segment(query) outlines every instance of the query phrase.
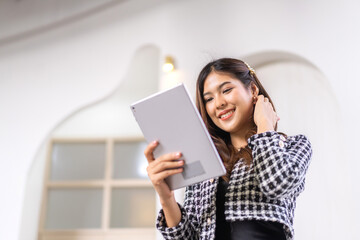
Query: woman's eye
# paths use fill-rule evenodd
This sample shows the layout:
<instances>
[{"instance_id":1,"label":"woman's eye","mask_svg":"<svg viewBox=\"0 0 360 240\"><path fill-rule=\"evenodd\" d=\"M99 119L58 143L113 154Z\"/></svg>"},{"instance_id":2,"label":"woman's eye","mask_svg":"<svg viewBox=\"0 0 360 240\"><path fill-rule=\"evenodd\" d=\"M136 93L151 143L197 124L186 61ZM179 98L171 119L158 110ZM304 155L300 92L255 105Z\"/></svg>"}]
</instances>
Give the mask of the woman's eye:
<instances>
[{"instance_id":1,"label":"woman's eye","mask_svg":"<svg viewBox=\"0 0 360 240\"><path fill-rule=\"evenodd\" d=\"M206 103L212 100L214 98L207 98L206 100L205 98L205 103Z\"/></svg>"},{"instance_id":2,"label":"woman's eye","mask_svg":"<svg viewBox=\"0 0 360 240\"><path fill-rule=\"evenodd\" d=\"M230 91L234 88L228 88L224 90L223 93L231 92Z\"/></svg>"}]
</instances>

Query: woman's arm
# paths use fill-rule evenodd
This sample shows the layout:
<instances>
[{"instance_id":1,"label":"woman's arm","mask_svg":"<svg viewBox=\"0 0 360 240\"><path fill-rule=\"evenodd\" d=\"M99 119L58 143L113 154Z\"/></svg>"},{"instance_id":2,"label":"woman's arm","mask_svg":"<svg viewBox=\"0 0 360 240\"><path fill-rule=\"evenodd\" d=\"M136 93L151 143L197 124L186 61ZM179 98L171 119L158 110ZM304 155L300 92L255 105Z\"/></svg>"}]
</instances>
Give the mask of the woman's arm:
<instances>
[{"instance_id":1,"label":"woman's arm","mask_svg":"<svg viewBox=\"0 0 360 240\"><path fill-rule=\"evenodd\" d=\"M175 201L174 193L170 189L165 180L166 177L182 172L183 170L184 161L180 160L181 156L181 153L171 153L162 155L155 159L153 153L153 152L159 143L155 141L148 145L144 152L149 164L147 167L147 173L160 199L163 209L161 209L156 225L163 235L164 239L195 239L194 229L192 227L188 218L191 214ZM184 206L188 206L188 203L192 201L191 197L192 195L192 187L186 189L185 199L186 199Z\"/></svg>"},{"instance_id":2,"label":"woman's arm","mask_svg":"<svg viewBox=\"0 0 360 240\"><path fill-rule=\"evenodd\" d=\"M181 153L173 153L165 154L155 159L153 153L153 152L160 142L154 141L148 145L144 152L149 164L147 167L147 172L150 179L155 189L158 194L165 213L166 218L169 226L176 226L180 221L181 215L180 210L176 203L173 191L171 191L165 180L166 177L182 172L183 170L184 161L178 159L181 158Z\"/></svg>"},{"instance_id":3,"label":"woman's arm","mask_svg":"<svg viewBox=\"0 0 360 240\"><path fill-rule=\"evenodd\" d=\"M302 135L291 136L286 138L275 131L269 131L254 135L247 140L252 152L254 168L258 179L261 191L270 198L277 198L290 197L298 194L303 191L305 176L307 170L311 159L312 153L311 143L306 136Z\"/></svg>"},{"instance_id":4,"label":"woman's arm","mask_svg":"<svg viewBox=\"0 0 360 240\"><path fill-rule=\"evenodd\" d=\"M184 206L176 202L178 208L180 211L180 219L179 223L175 226L170 225L167 221L168 218L166 217L165 208L161 209L158 215L156 225L157 228L161 233L165 239L193 240L198 239L197 234L197 229L199 225L197 221L197 212L194 204L194 197L195 193L194 186L188 186L185 191L185 195Z\"/></svg>"},{"instance_id":5,"label":"woman's arm","mask_svg":"<svg viewBox=\"0 0 360 240\"><path fill-rule=\"evenodd\" d=\"M173 199L166 202L161 201L161 203L165 218L167 227L174 227L178 225L181 220L181 212L180 208L175 200L176 199Z\"/></svg>"}]
</instances>

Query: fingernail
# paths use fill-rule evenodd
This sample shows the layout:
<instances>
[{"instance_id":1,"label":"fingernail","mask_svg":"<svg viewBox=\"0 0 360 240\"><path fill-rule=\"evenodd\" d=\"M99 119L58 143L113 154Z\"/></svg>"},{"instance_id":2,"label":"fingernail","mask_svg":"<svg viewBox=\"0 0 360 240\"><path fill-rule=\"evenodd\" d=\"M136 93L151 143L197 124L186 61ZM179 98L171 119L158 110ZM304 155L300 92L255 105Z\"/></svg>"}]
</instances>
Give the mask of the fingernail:
<instances>
[{"instance_id":1,"label":"fingernail","mask_svg":"<svg viewBox=\"0 0 360 240\"><path fill-rule=\"evenodd\" d=\"M176 157L180 157L181 155L181 153L179 152L175 154Z\"/></svg>"},{"instance_id":2,"label":"fingernail","mask_svg":"<svg viewBox=\"0 0 360 240\"><path fill-rule=\"evenodd\" d=\"M177 163L180 165L181 165L185 162L182 160L181 160Z\"/></svg>"},{"instance_id":3,"label":"fingernail","mask_svg":"<svg viewBox=\"0 0 360 240\"><path fill-rule=\"evenodd\" d=\"M152 144L155 145L159 142L157 141L153 141Z\"/></svg>"}]
</instances>

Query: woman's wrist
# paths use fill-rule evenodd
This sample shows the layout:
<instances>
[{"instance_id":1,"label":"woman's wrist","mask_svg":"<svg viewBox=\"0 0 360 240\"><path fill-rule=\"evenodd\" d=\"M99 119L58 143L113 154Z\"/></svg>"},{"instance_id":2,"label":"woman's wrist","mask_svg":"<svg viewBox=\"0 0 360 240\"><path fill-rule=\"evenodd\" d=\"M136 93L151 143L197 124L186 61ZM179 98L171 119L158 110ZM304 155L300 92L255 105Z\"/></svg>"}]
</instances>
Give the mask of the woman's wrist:
<instances>
[{"instance_id":1,"label":"woman's wrist","mask_svg":"<svg viewBox=\"0 0 360 240\"><path fill-rule=\"evenodd\" d=\"M269 131L274 131L274 128L270 126L260 126L259 128L258 126L257 133L258 134L263 133Z\"/></svg>"},{"instance_id":2,"label":"woman's wrist","mask_svg":"<svg viewBox=\"0 0 360 240\"><path fill-rule=\"evenodd\" d=\"M182 214L179 206L174 197L171 199L166 200L168 201L163 201L161 200L162 209L164 213L166 225L168 227L174 227L178 225L180 223L182 216L181 217Z\"/></svg>"},{"instance_id":3,"label":"woman's wrist","mask_svg":"<svg viewBox=\"0 0 360 240\"><path fill-rule=\"evenodd\" d=\"M164 209L164 207L169 207L175 205L173 204L177 204L175 198L173 197L169 197L171 198L164 199L160 198L160 203Z\"/></svg>"}]
</instances>

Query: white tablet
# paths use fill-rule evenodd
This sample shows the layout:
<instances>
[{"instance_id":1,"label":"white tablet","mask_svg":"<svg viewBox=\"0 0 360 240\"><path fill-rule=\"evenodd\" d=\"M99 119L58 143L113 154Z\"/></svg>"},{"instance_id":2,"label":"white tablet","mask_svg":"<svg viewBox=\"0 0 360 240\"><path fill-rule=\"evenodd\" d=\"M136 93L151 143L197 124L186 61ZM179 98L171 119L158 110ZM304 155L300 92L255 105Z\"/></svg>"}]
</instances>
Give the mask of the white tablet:
<instances>
[{"instance_id":1,"label":"white tablet","mask_svg":"<svg viewBox=\"0 0 360 240\"><path fill-rule=\"evenodd\" d=\"M139 126L142 131L145 138L148 143L158 139L159 144L154 152L155 158L163 154L173 152L181 152L185 161L184 170L183 172L170 176L165 180L172 190L187 186L201 181L216 177L225 175L226 170L205 125L184 84L181 84L168 90L157 93L132 104L131 109Z\"/></svg>"}]
</instances>

